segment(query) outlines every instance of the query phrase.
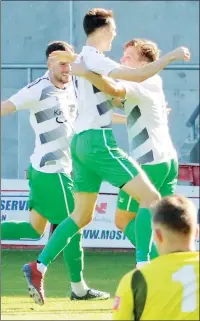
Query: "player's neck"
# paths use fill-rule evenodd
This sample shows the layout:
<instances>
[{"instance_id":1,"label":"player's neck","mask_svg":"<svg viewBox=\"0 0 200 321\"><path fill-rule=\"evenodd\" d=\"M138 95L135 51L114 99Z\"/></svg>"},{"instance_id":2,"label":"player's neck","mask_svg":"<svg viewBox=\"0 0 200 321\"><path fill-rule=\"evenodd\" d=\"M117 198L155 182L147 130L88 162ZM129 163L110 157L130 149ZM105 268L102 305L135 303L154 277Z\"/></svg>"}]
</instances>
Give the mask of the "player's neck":
<instances>
[{"instance_id":1,"label":"player's neck","mask_svg":"<svg viewBox=\"0 0 200 321\"><path fill-rule=\"evenodd\" d=\"M87 38L86 44L87 46L91 46L97 49L98 51L103 53L105 51L104 48L104 47L100 39L97 37L96 37L91 36Z\"/></svg>"},{"instance_id":2,"label":"player's neck","mask_svg":"<svg viewBox=\"0 0 200 321\"><path fill-rule=\"evenodd\" d=\"M195 251L195 245L193 241L191 242L185 241L184 243L184 240L182 240L178 242L177 241L173 244L169 244L165 249L162 254L168 254L176 252L190 252Z\"/></svg>"}]
</instances>

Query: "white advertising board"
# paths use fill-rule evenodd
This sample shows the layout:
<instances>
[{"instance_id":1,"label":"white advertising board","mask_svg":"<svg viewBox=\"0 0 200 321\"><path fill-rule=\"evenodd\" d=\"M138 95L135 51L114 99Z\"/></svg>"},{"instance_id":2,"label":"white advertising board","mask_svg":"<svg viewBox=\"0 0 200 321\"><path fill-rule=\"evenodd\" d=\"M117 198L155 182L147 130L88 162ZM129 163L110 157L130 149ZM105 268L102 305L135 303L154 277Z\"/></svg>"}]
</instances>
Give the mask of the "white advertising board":
<instances>
[{"instance_id":1,"label":"white advertising board","mask_svg":"<svg viewBox=\"0 0 200 321\"><path fill-rule=\"evenodd\" d=\"M19 221L29 221L28 198L29 193L29 189L28 180L7 180L2 179L1 182L1 222L14 220ZM29 239L13 240L2 240L1 243L3 245L8 245L13 246L11 245L25 246L23 245L30 246L40 246L45 245L49 238L50 230L50 224L48 224L44 234L40 239L36 240Z\"/></svg>"},{"instance_id":2,"label":"white advertising board","mask_svg":"<svg viewBox=\"0 0 200 321\"><path fill-rule=\"evenodd\" d=\"M98 198L93 221L83 230L83 247L91 248L132 248L133 246L120 230L116 228L114 221L116 206L118 190L107 183L103 183ZM1 182L1 219L2 221L19 220L29 221L28 200L29 187L27 180L3 180ZM26 246L45 245L49 237L50 231L50 225L48 225L44 235L39 240L24 239L19 241L7 240L2 241L2 245L17 245ZM177 193L182 194L192 199L198 210L199 208L199 187L185 186L177 186Z\"/></svg>"}]
</instances>

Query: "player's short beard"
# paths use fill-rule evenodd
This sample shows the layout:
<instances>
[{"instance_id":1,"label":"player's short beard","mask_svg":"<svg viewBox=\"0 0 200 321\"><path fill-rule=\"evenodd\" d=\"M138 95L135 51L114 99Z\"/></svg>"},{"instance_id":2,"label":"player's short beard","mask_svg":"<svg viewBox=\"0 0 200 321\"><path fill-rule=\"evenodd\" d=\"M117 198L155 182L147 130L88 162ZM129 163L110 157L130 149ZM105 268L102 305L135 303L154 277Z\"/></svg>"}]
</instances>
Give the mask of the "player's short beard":
<instances>
[{"instance_id":1,"label":"player's short beard","mask_svg":"<svg viewBox=\"0 0 200 321\"><path fill-rule=\"evenodd\" d=\"M63 76L57 77L59 76L55 76L56 80L61 83L64 84L69 83L71 78L69 74L68 76L68 79L64 81L63 78Z\"/></svg>"}]
</instances>

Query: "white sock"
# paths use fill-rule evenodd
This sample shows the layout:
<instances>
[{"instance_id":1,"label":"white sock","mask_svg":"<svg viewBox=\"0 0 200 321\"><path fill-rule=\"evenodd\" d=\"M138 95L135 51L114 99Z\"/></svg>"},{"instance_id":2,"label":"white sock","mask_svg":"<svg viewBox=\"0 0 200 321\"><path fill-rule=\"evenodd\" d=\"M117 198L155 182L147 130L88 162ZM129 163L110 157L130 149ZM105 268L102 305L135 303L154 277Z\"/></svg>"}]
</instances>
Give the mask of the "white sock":
<instances>
[{"instance_id":1,"label":"white sock","mask_svg":"<svg viewBox=\"0 0 200 321\"><path fill-rule=\"evenodd\" d=\"M83 280L79 282L71 282L72 293L73 291L76 295L81 297L82 296L86 295L88 289L89 289L84 280Z\"/></svg>"},{"instance_id":2,"label":"white sock","mask_svg":"<svg viewBox=\"0 0 200 321\"><path fill-rule=\"evenodd\" d=\"M139 268L144 266L145 265L150 263L150 261L140 261L142 262L137 262L136 267Z\"/></svg>"},{"instance_id":3,"label":"white sock","mask_svg":"<svg viewBox=\"0 0 200 321\"><path fill-rule=\"evenodd\" d=\"M45 275L44 274L46 273L47 269L47 267L42 263L37 263L37 270L41 272L41 274Z\"/></svg>"}]
</instances>

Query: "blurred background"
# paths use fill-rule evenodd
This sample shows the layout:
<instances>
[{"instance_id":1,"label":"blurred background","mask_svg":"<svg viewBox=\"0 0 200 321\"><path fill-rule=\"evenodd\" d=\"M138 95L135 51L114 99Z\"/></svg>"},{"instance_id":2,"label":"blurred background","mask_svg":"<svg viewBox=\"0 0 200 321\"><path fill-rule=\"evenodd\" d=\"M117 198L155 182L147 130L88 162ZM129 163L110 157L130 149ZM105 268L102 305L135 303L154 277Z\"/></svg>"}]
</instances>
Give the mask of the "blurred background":
<instances>
[{"instance_id":1,"label":"blurred background","mask_svg":"<svg viewBox=\"0 0 200 321\"><path fill-rule=\"evenodd\" d=\"M2 29L1 44L2 79L1 88L1 100L7 99L25 85L43 74L46 70L45 51L47 44L54 40L63 40L72 43L78 53L85 42L85 37L82 26L83 17L88 10L94 7L101 7L113 9L116 20L118 34L114 41L112 51L107 55L118 61L122 54L122 47L125 42L133 38L142 37L157 42L163 54L181 45L189 47L192 54L192 58L189 64L181 63L171 65L161 72L164 84L164 89L169 106L172 110L169 116L169 121L172 138L179 153L180 163L199 163L199 23L199 1L193 1L1 1L1 25ZM29 159L34 147L34 135L29 123L29 111L23 111L2 119L1 137L2 147L2 161L1 178L25 178L25 172L29 163ZM124 150L128 151L128 146L126 130L123 126L116 125L113 129L119 144Z\"/></svg>"}]
</instances>

